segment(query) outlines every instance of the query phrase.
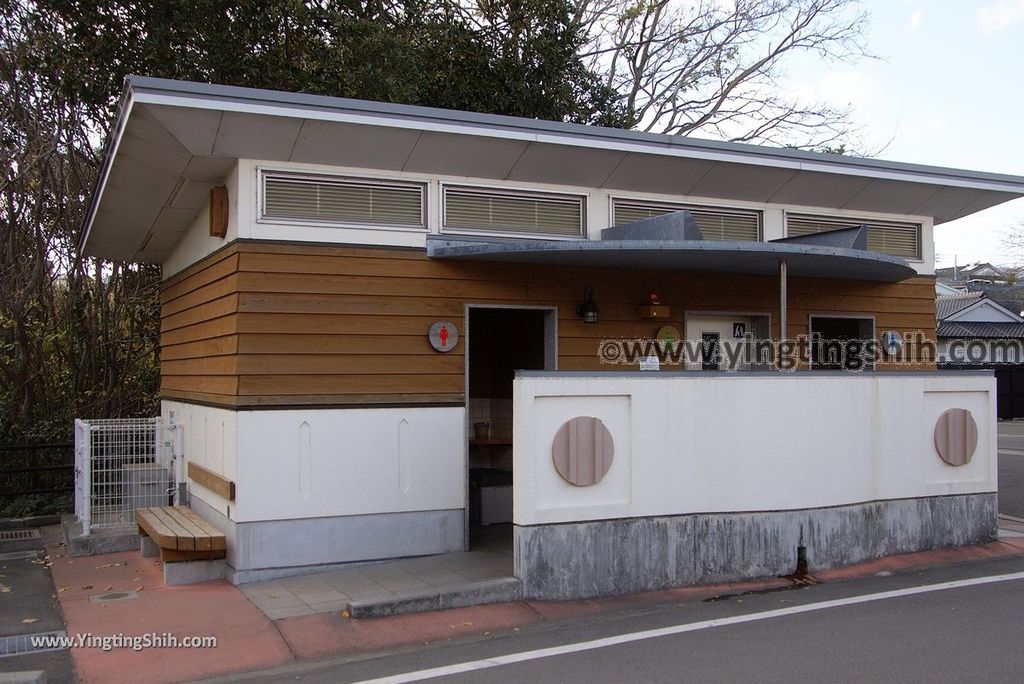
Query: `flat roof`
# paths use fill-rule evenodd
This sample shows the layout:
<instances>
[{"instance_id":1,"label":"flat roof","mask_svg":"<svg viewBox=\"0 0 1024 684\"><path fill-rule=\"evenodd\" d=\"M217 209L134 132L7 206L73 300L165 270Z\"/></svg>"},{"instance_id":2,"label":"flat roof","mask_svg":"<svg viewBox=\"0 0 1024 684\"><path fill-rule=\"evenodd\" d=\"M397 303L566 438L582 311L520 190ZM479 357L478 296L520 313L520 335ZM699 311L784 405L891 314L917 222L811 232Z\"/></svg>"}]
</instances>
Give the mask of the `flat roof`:
<instances>
[{"instance_id":1,"label":"flat roof","mask_svg":"<svg viewBox=\"0 0 1024 684\"><path fill-rule=\"evenodd\" d=\"M902 259L884 254L854 249L785 242L716 241L698 240L513 240L491 241L430 236L427 241L427 256L435 259L634 268L643 268L770 275L778 273L780 259L785 259L789 276L897 282L915 276L916 272Z\"/></svg>"},{"instance_id":2,"label":"flat roof","mask_svg":"<svg viewBox=\"0 0 1024 684\"><path fill-rule=\"evenodd\" d=\"M210 187L219 183L238 159L293 162L606 189L623 193L635 192L933 217L939 224L1024 195L1024 177L921 165L506 116L303 94L132 76L126 79L119 114L82 234L85 253L111 258L159 261L166 257L204 204Z\"/></svg>"}]
</instances>

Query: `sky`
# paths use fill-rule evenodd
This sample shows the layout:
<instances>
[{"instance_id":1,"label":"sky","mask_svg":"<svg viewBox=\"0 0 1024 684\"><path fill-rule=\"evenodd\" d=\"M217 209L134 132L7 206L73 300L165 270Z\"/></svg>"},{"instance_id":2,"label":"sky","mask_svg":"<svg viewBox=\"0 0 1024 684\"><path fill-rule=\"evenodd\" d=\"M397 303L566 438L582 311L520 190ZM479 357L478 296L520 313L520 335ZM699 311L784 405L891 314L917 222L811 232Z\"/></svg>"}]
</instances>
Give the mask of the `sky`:
<instances>
[{"instance_id":1,"label":"sky","mask_svg":"<svg viewBox=\"0 0 1024 684\"><path fill-rule=\"evenodd\" d=\"M863 0L863 6L871 15L868 39L869 50L880 58L827 66L814 59L803 59L787 67L788 81L795 92L815 92L820 100L852 107L852 116L868 149L881 159L1024 176L1024 0ZM980 261L1007 264L1013 261L1004 247L1004 234L1013 224L1024 224L1024 199L1019 199L956 221L938 225L935 234L938 267Z\"/></svg>"}]
</instances>

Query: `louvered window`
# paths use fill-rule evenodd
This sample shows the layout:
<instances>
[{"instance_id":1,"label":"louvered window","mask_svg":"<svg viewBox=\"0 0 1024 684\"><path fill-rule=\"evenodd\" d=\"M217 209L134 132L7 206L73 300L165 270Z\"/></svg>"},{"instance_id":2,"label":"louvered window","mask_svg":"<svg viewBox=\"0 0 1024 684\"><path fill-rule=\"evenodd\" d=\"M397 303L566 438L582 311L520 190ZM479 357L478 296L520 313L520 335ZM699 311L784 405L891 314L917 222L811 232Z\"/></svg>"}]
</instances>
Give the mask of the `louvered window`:
<instances>
[{"instance_id":1,"label":"louvered window","mask_svg":"<svg viewBox=\"0 0 1024 684\"><path fill-rule=\"evenodd\" d=\"M878 221L802 215L787 215L787 236L797 236L866 225L868 234L868 246L869 250L909 259L920 259L920 234L921 228L919 224L880 222Z\"/></svg>"},{"instance_id":2,"label":"louvered window","mask_svg":"<svg viewBox=\"0 0 1024 684\"><path fill-rule=\"evenodd\" d=\"M614 225L622 225L649 218L683 210L689 210L706 240L734 240L755 241L759 240L761 230L761 213L753 210L729 209L702 206L663 204L618 200L613 200Z\"/></svg>"},{"instance_id":3,"label":"louvered window","mask_svg":"<svg viewBox=\"0 0 1024 684\"><path fill-rule=\"evenodd\" d=\"M264 176L262 218L274 220L295 220L321 223L362 224L397 227L425 228L424 213L424 185L414 183L397 183L345 178L299 176L268 174Z\"/></svg>"},{"instance_id":4,"label":"louvered window","mask_svg":"<svg viewBox=\"0 0 1024 684\"><path fill-rule=\"evenodd\" d=\"M444 187L444 228L448 230L489 233L518 233L545 236L580 236L584 234L584 215L585 199L581 196L554 195L526 192L504 192L462 187Z\"/></svg>"}]
</instances>

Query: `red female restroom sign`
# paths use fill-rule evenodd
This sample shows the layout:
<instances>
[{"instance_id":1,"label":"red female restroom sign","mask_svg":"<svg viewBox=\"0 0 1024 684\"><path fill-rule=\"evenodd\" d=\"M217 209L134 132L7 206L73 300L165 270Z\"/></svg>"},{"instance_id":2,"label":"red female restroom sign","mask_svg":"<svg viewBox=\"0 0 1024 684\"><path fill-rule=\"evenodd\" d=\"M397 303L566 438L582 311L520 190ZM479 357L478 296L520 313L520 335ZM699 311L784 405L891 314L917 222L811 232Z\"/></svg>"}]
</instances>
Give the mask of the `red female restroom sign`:
<instances>
[{"instance_id":1,"label":"red female restroom sign","mask_svg":"<svg viewBox=\"0 0 1024 684\"><path fill-rule=\"evenodd\" d=\"M458 340L458 332L456 327L451 321L441 320L431 325L428 331L428 338L431 345L436 351L443 352L448 352L454 349Z\"/></svg>"}]
</instances>

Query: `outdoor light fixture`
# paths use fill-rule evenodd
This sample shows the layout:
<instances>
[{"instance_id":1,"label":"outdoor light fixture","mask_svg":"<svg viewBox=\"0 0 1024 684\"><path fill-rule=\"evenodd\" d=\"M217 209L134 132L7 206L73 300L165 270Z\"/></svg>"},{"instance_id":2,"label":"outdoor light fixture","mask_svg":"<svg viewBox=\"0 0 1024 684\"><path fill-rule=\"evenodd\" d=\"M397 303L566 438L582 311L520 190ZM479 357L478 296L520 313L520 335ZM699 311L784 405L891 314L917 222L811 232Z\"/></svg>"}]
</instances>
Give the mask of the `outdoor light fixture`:
<instances>
[{"instance_id":1,"label":"outdoor light fixture","mask_svg":"<svg viewBox=\"0 0 1024 684\"><path fill-rule=\"evenodd\" d=\"M577 306L576 311L577 315L584 319L584 323L596 323L598 319L599 308L593 297L593 287L589 285L585 287L583 298L583 302Z\"/></svg>"}]
</instances>

